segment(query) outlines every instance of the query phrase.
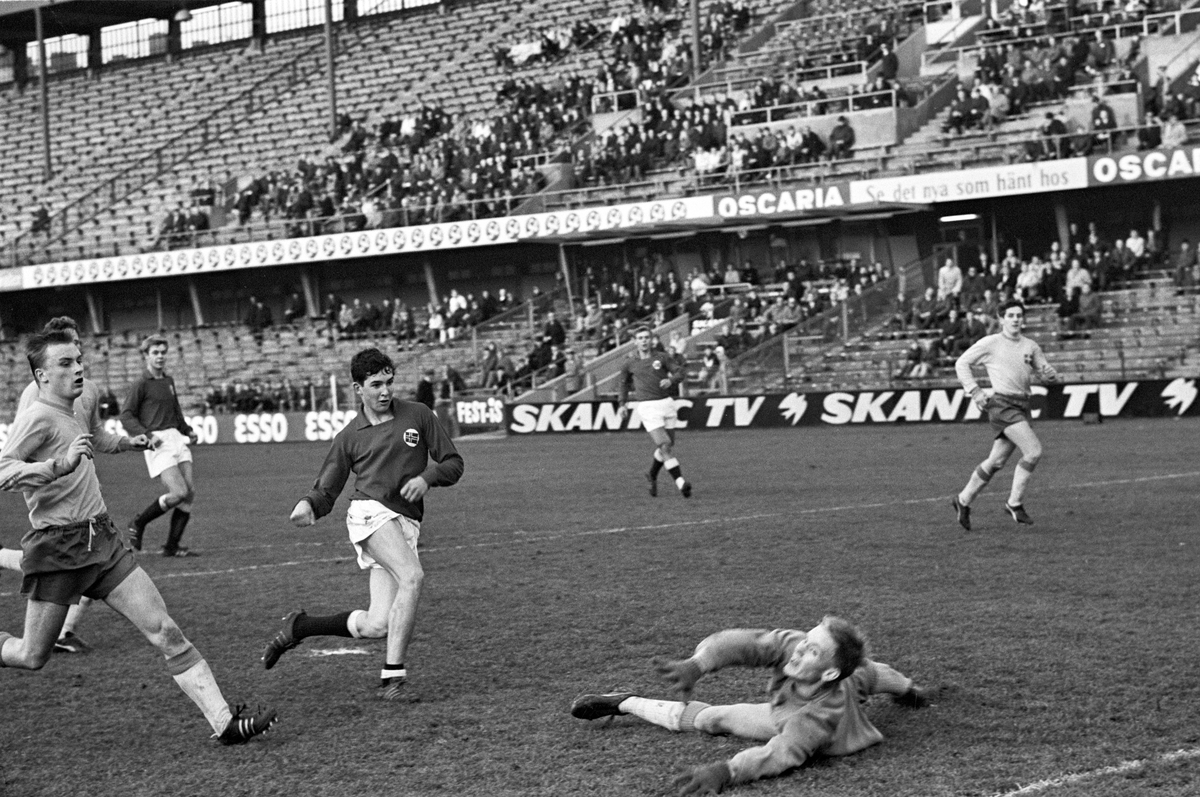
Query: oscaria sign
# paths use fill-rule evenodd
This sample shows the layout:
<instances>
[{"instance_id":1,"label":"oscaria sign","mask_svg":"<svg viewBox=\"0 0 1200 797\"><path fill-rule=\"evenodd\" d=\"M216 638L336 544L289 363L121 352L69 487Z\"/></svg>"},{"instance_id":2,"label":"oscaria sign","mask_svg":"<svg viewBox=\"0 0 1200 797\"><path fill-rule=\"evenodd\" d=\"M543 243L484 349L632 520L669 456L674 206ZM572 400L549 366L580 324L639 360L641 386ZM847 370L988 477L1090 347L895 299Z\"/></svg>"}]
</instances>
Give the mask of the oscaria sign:
<instances>
[{"instance_id":1,"label":"oscaria sign","mask_svg":"<svg viewBox=\"0 0 1200 797\"><path fill-rule=\"evenodd\" d=\"M799 214L809 211L843 207L847 204L848 184L843 183L787 190L746 193L734 196L721 196L716 198L716 207L718 215L724 218Z\"/></svg>"},{"instance_id":2,"label":"oscaria sign","mask_svg":"<svg viewBox=\"0 0 1200 797\"><path fill-rule=\"evenodd\" d=\"M1129 154L1118 157L1105 156L1091 159L1089 174L1091 185L1100 185L1166 179L1177 179L1200 175L1200 146L1179 149L1157 150Z\"/></svg>"}]
</instances>

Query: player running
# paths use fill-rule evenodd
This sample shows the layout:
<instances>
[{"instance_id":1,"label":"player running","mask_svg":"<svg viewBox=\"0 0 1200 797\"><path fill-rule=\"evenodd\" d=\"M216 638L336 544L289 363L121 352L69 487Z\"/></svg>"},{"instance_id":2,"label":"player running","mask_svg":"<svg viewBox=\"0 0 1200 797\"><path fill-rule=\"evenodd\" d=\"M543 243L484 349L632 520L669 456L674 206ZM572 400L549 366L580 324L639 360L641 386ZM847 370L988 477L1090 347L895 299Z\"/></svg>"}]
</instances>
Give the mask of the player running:
<instances>
[{"instance_id":1,"label":"player running","mask_svg":"<svg viewBox=\"0 0 1200 797\"><path fill-rule=\"evenodd\" d=\"M1057 372L1047 361L1039 345L1021 333L1025 318L1025 307L1020 301L1010 300L1001 305L998 311L1001 332L980 339L956 360L956 374L965 391L980 409L987 412L991 426L996 435L990 454L975 470L963 491L952 500L960 526L970 531L970 504L981 490L1004 465L1015 449L1020 449L1021 456L1014 473L1010 496L1003 507L1016 523L1033 524L1022 503L1031 476L1042 455L1042 446L1030 423L1030 378L1036 373L1043 382L1052 382L1058 379ZM985 368L992 387L986 390L978 384L972 369L979 366Z\"/></svg>"},{"instance_id":2,"label":"player running","mask_svg":"<svg viewBox=\"0 0 1200 797\"><path fill-rule=\"evenodd\" d=\"M155 584L136 561L113 524L105 506L92 458L94 451L146 450L150 442L146 435L129 436L90 432L87 419L76 402L84 390L82 356L73 336L65 331L50 331L31 336L25 350L39 389L39 400L15 419L0 455L0 489L23 492L28 507L31 529L22 540L23 593L28 597L23 636L0 632L0 667L40 670L47 662L70 606L82 596L104 601L133 624L160 653L176 683L202 711L216 739L225 744L240 744L267 731L276 720L275 712L265 708L248 717L225 701L208 664L171 617Z\"/></svg>"},{"instance_id":3,"label":"player running","mask_svg":"<svg viewBox=\"0 0 1200 797\"><path fill-rule=\"evenodd\" d=\"M146 525L173 509L167 538L161 552L163 556L172 557L196 556L194 552L180 544L191 515L191 510L195 497L192 457L188 444L197 442L197 436L186 420L179 403L173 378L164 371L169 343L162 335L150 335L142 341L140 348L145 360L146 370L141 379L132 386L120 419L125 429L134 434L147 434L155 445L144 454L150 478L159 478L166 492L159 496L131 522L128 528L133 547L140 552Z\"/></svg>"},{"instance_id":4,"label":"player running","mask_svg":"<svg viewBox=\"0 0 1200 797\"><path fill-rule=\"evenodd\" d=\"M657 476L664 466L685 499L692 495L692 485L682 476L680 464L673 451L677 418L677 405L671 394L673 387L683 381L685 375L682 361L670 352L653 349L653 336L648 328L639 325L634 332L635 350L623 364L618 379L620 414L623 422L631 409L636 412L643 426L654 442L656 447L650 469L646 476L651 497L658 495Z\"/></svg>"},{"instance_id":5,"label":"player running","mask_svg":"<svg viewBox=\"0 0 1200 797\"><path fill-rule=\"evenodd\" d=\"M59 637L54 646L54 651L77 654L86 654L92 649L76 632L92 602L91 598L81 597L79 602L70 606ZM78 401L83 417L87 419L90 432L94 435L102 435L104 430L99 410L101 391L96 383L85 377L83 381L83 391ZM77 323L71 316L58 316L45 323L43 332L65 331L81 349ZM16 415L20 415L31 407L39 398L39 387L36 379L26 386L19 399ZM0 568L21 572L22 550L0 548Z\"/></svg>"},{"instance_id":6,"label":"player running","mask_svg":"<svg viewBox=\"0 0 1200 797\"><path fill-rule=\"evenodd\" d=\"M289 520L298 527L312 526L317 519L330 513L351 472L357 477L346 518L350 539L357 552L360 568L370 571L370 603L368 609L314 617L299 609L285 616L283 627L266 645L261 659L266 669L272 669L282 655L312 635L387 639L386 658L381 674L382 700L402 700L408 677L404 661L413 630L424 573L417 552L425 495L431 487L454 485L462 475L465 463L437 418L425 404L395 398L394 367L391 359L374 347L357 352L350 364L353 387L361 401L358 414L336 435L312 490L295 505Z\"/></svg>"}]
</instances>

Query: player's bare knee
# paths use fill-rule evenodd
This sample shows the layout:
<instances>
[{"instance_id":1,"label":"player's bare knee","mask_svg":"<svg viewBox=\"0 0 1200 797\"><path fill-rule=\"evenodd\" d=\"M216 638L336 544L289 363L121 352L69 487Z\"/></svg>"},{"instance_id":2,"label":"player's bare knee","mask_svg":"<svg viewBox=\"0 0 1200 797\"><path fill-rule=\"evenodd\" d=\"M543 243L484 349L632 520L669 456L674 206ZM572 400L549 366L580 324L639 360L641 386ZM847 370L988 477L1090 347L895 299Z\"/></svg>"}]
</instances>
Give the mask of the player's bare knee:
<instances>
[{"instance_id":1,"label":"player's bare knee","mask_svg":"<svg viewBox=\"0 0 1200 797\"><path fill-rule=\"evenodd\" d=\"M401 589L407 589L412 592L419 592L423 586L424 576L423 568L419 565L415 567L406 569L400 580Z\"/></svg>"},{"instance_id":2,"label":"player's bare knee","mask_svg":"<svg viewBox=\"0 0 1200 797\"><path fill-rule=\"evenodd\" d=\"M357 627L358 635L363 638L370 638L374 639L386 637L388 630L388 618L386 614L381 618L373 618L369 614L360 616Z\"/></svg>"}]
</instances>

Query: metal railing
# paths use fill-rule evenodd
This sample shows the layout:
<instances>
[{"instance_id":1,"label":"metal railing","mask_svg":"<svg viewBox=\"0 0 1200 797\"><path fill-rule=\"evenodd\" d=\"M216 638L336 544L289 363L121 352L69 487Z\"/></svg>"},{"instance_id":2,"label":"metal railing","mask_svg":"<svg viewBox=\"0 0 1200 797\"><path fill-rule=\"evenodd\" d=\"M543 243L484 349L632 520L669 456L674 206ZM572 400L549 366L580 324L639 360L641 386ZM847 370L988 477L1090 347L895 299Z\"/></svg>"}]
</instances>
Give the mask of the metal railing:
<instances>
[{"instance_id":1,"label":"metal railing","mask_svg":"<svg viewBox=\"0 0 1200 797\"><path fill-rule=\"evenodd\" d=\"M300 64L321 48L314 46L259 79L250 87L224 103L203 119L180 132L150 153L90 189L53 213L50 218L47 243L61 240L101 214L105 210L130 196L171 168L187 159L227 133L237 131L241 122L291 93L292 87L302 79ZM28 248L34 234L27 230L8 243L8 259L13 267L19 264L23 248ZM319 56L315 69L321 69L323 56Z\"/></svg>"},{"instance_id":2,"label":"metal railing","mask_svg":"<svg viewBox=\"0 0 1200 797\"><path fill-rule=\"evenodd\" d=\"M813 117L884 108L896 107L898 103L898 92L894 88L881 91L850 93L785 105L769 106L739 111L733 114L730 125L730 133L736 132L733 128L758 126L798 117Z\"/></svg>"},{"instance_id":3,"label":"metal railing","mask_svg":"<svg viewBox=\"0 0 1200 797\"><path fill-rule=\"evenodd\" d=\"M796 346L809 346L818 350L843 344L896 313L896 297L902 292L909 295L922 293L926 285L925 275L935 256L931 255L911 262L901 267L889 278L876 283L856 295L853 291L844 299L816 315L730 359L725 363L726 375L766 383L780 383L784 389L790 389L801 383L806 372L803 355L795 362Z\"/></svg>"},{"instance_id":4,"label":"metal railing","mask_svg":"<svg viewBox=\"0 0 1200 797\"><path fill-rule=\"evenodd\" d=\"M1173 35L1194 30L1200 25L1200 9L1189 9L1179 11L1150 15L1136 22L1125 22L1102 26L1076 28L1065 32L1021 38L992 38L987 41L959 47L925 51L922 55L922 65L927 68L937 64L955 63L961 68L974 67L970 59L990 47L1013 46L1019 48L1027 46L1046 46L1048 39L1056 42L1078 36L1080 32L1092 32L1099 31L1107 38L1118 38L1135 35L1145 36L1154 35ZM1071 20L1087 19L1094 15L1084 15Z\"/></svg>"}]
</instances>

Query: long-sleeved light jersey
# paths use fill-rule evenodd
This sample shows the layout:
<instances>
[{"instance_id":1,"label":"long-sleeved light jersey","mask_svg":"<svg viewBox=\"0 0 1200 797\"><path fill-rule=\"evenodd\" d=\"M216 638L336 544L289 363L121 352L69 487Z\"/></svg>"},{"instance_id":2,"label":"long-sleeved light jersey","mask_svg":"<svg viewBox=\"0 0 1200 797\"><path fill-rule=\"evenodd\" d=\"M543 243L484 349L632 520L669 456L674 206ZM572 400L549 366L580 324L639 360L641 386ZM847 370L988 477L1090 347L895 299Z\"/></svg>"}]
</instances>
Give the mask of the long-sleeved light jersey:
<instances>
[{"instance_id":1,"label":"long-sleeved light jersey","mask_svg":"<svg viewBox=\"0 0 1200 797\"><path fill-rule=\"evenodd\" d=\"M958 358L955 367L957 376L969 396L978 389L978 383L972 369L978 366L985 368L994 392L998 394L1017 397L1028 397L1030 393L1031 377L1035 372L1044 380L1057 379L1057 372L1047 361L1039 345L1031 339L1022 335L1013 340L999 332L980 339Z\"/></svg>"},{"instance_id":2,"label":"long-sleeved light jersey","mask_svg":"<svg viewBox=\"0 0 1200 797\"><path fill-rule=\"evenodd\" d=\"M795 648L806 640L807 632L787 629L733 629L712 634L697 646L692 659L705 674L730 666L768 667L773 671L768 684L770 714L778 733L764 745L740 751L728 763L735 784L780 774L803 763L814 754L849 755L882 741L882 735L867 718L863 705L869 695L879 693L902 695L912 686L912 680L885 664L866 660L853 674L813 697L800 696L800 685L783 671Z\"/></svg>"}]
</instances>

